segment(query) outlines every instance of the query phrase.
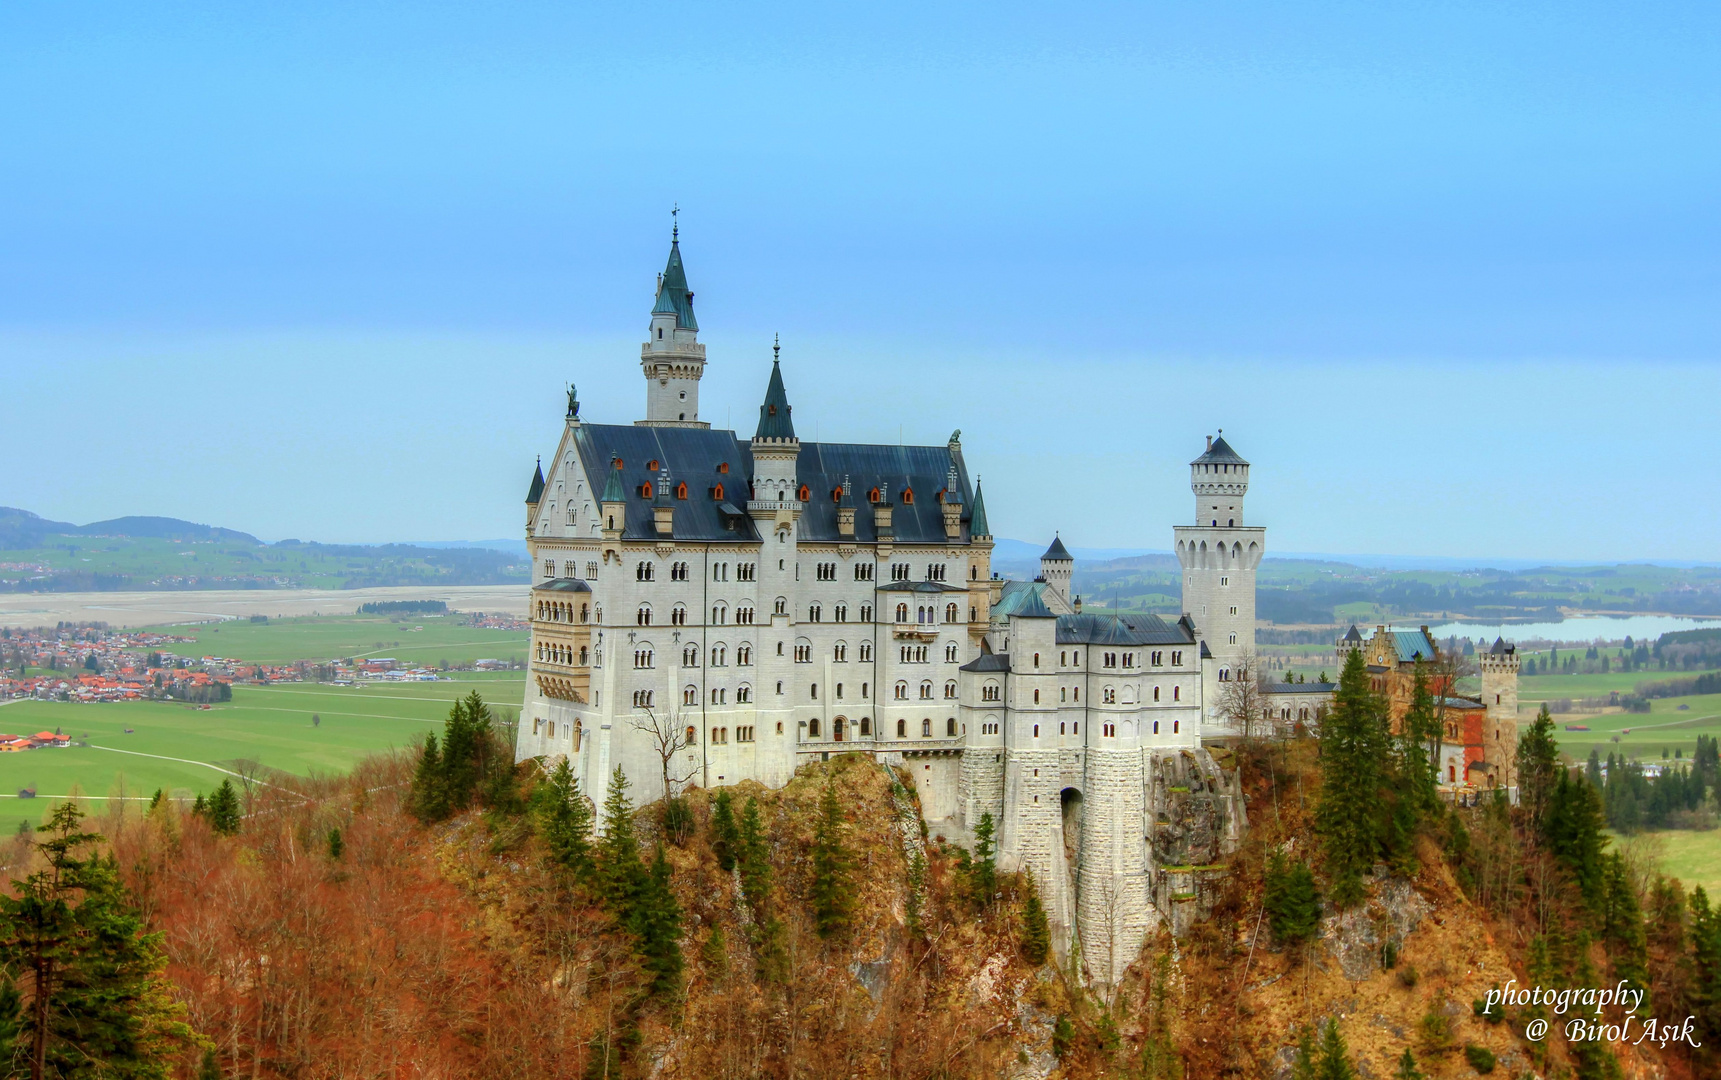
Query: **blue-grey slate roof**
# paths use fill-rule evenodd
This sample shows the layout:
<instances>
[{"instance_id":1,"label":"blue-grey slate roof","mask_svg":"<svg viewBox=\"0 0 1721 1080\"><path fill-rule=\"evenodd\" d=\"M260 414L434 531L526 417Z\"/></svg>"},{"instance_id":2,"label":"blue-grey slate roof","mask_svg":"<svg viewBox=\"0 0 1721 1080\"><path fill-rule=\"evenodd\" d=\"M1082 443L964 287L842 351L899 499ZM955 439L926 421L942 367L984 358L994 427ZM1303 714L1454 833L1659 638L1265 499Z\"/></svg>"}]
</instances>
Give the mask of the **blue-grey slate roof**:
<instances>
[{"instance_id":1,"label":"blue-grey slate roof","mask_svg":"<svg viewBox=\"0 0 1721 1080\"><path fill-rule=\"evenodd\" d=\"M962 666L959 670L973 672L1008 672L1010 668L1009 653L992 654L987 653Z\"/></svg>"},{"instance_id":2,"label":"blue-grey slate roof","mask_svg":"<svg viewBox=\"0 0 1721 1080\"><path fill-rule=\"evenodd\" d=\"M1262 692L1266 694L1332 694L1336 689L1337 684L1330 682L1289 683L1281 682L1273 682L1262 685Z\"/></svg>"},{"instance_id":3,"label":"blue-grey slate roof","mask_svg":"<svg viewBox=\"0 0 1721 1080\"><path fill-rule=\"evenodd\" d=\"M765 398L760 408L760 416L754 438L788 440L796 438L792 423L792 409L788 402L780 368L780 362L774 360Z\"/></svg>"},{"instance_id":4,"label":"blue-grey slate roof","mask_svg":"<svg viewBox=\"0 0 1721 1080\"><path fill-rule=\"evenodd\" d=\"M525 501L529 504L535 504L539 502L545 486L545 481L542 471L540 458L535 468L534 475L530 483L528 494Z\"/></svg>"},{"instance_id":5,"label":"blue-grey slate roof","mask_svg":"<svg viewBox=\"0 0 1721 1080\"><path fill-rule=\"evenodd\" d=\"M591 592L590 586L582 579L562 577L549 579L539 582L532 587L534 591L567 592Z\"/></svg>"},{"instance_id":6,"label":"blue-grey slate roof","mask_svg":"<svg viewBox=\"0 0 1721 1080\"><path fill-rule=\"evenodd\" d=\"M1156 615L1114 615L1090 614L1059 615L1056 635L1058 644L1125 645L1194 644L1194 634L1183 620L1170 622Z\"/></svg>"},{"instance_id":7,"label":"blue-grey slate roof","mask_svg":"<svg viewBox=\"0 0 1721 1080\"><path fill-rule=\"evenodd\" d=\"M1221 435L1216 437L1206 451L1190 464L1207 464L1214 463L1247 465L1249 463L1233 450Z\"/></svg>"},{"instance_id":8,"label":"blue-grey slate roof","mask_svg":"<svg viewBox=\"0 0 1721 1080\"><path fill-rule=\"evenodd\" d=\"M753 467L749 444L727 430L631 425L580 424L576 429L576 445L593 491L606 489L612 456L622 460L620 483L626 505L624 537L655 537L650 500L638 496L643 484L658 480L649 463L655 462L689 487L688 500L675 500L674 540L758 541L758 531L742 512L748 499ZM964 497L969 487L963 458L946 446L904 446L801 442L797 464L798 480L810 489L799 524L799 539L812 542L849 540L838 533L836 491L846 477L853 486L856 504L854 541L869 543L879 539L868 495L876 486L882 501L893 502L892 536L897 543L947 543L938 494L944 489L953 459ZM959 542L970 539L965 522ZM912 503L904 494L912 489Z\"/></svg>"},{"instance_id":9,"label":"blue-grey slate roof","mask_svg":"<svg viewBox=\"0 0 1721 1080\"><path fill-rule=\"evenodd\" d=\"M1073 562L1073 558L1061 541L1061 537L1055 535L1054 541L1052 543L1041 557L1041 561L1064 561Z\"/></svg>"}]
</instances>

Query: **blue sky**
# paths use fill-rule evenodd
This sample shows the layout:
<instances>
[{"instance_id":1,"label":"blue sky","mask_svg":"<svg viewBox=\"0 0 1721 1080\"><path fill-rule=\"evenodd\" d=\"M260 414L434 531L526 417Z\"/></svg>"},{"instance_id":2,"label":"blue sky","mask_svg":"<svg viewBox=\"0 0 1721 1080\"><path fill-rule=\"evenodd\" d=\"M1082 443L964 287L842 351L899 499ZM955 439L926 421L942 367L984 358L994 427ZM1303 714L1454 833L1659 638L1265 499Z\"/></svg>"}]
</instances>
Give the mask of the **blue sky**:
<instances>
[{"instance_id":1,"label":"blue sky","mask_svg":"<svg viewBox=\"0 0 1721 1080\"><path fill-rule=\"evenodd\" d=\"M702 413L750 428L780 331L788 387L806 436L941 441L958 426L1000 533L1101 547L1162 547L1191 509L1185 464L1219 426L1255 464L1250 513L1278 550L1568 559L1716 559L1721 326L1721 9L1713 5L1485 4L892 5L460 5L349 3L330 5L8 3L0 23L0 378L7 449L72 449L0 469L0 502L75 521L157 512L283 537L368 541L517 535L532 455L554 448L564 380L578 381L589 418L629 422L644 409L637 359L673 203L682 205L684 251L710 356Z\"/></svg>"}]
</instances>

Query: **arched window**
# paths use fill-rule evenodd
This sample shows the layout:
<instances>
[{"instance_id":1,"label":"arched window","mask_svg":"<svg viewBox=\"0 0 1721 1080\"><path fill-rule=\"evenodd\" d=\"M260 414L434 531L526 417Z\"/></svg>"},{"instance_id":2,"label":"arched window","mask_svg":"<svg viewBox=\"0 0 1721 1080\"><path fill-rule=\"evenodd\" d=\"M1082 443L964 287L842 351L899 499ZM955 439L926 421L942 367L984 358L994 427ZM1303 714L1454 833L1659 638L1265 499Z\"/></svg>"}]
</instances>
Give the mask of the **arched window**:
<instances>
[{"instance_id":1,"label":"arched window","mask_svg":"<svg viewBox=\"0 0 1721 1080\"><path fill-rule=\"evenodd\" d=\"M1157 686L1153 687L1152 700L1156 702L1160 701L1161 692L1161 688Z\"/></svg>"},{"instance_id":2,"label":"arched window","mask_svg":"<svg viewBox=\"0 0 1721 1080\"><path fill-rule=\"evenodd\" d=\"M820 731L820 726L818 718L814 717L808 721L808 731L809 737L814 738L819 737Z\"/></svg>"},{"instance_id":3,"label":"arched window","mask_svg":"<svg viewBox=\"0 0 1721 1080\"><path fill-rule=\"evenodd\" d=\"M896 610L896 622L907 622L908 610L906 603L898 603Z\"/></svg>"},{"instance_id":4,"label":"arched window","mask_svg":"<svg viewBox=\"0 0 1721 1080\"><path fill-rule=\"evenodd\" d=\"M671 618L671 624L678 626L685 625L686 621L686 610L683 605L678 604L672 609Z\"/></svg>"},{"instance_id":5,"label":"arched window","mask_svg":"<svg viewBox=\"0 0 1721 1080\"><path fill-rule=\"evenodd\" d=\"M876 504L881 501L881 493L879 488L875 487L869 491L868 499L870 503Z\"/></svg>"},{"instance_id":6,"label":"arched window","mask_svg":"<svg viewBox=\"0 0 1721 1080\"><path fill-rule=\"evenodd\" d=\"M683 706L692 706L697 704L697 687L690 685L683 688Z\"/></svg>"},{"instance_id":7,"label":"arched window","mask_svg":"<svg viewBox=\"0 0 1721 1080\"><path fill-rule=\"evenodd\" d=\"M931 737L931 722L930 718L925 718L922 723L922 737Z\"/></svg>"},{"instance_id":8,"label":"arched window","mask_svg":"<svg viewBox=\"0 0 1721 1080\"><path fill-rule=\"evenodd\" d=\"M911 488L904 488L902 495L902 499L905 504L912 504L914 500L914 494Z\"/></svg>"},{"instance_id":9,"label":"arched window","mask_svg":"<svg viewBox=\"0 0 1721 1080\"><path fill-rule=\"evenodd\" d=\"M679 500L686 500L688 490L685 482L680 482L676 484L675 493L675 497Z\"/></svg>"},{"instance_id":10,"label":"arched window","mask_svg":"<svg viewBox=\"0 0 1721 1080\"><path fill-rule=\"evenodd\" d=\"M906 737L906 719L898 719L897 724L897 737L902 738Z\"/></svg>"},{"instance_id":11,"label":"arched window","mask_svg":"<svg viewBox=\"0 0 1721 1080\"><path fill-rule=\"evenodd\" d=\"M1180 686L1173 686L1173 701L1179 701L1181 689Z\"/></svg>"},{"instance_id":12,"label":"arched window","mask_svg":"<svg viewBox=\"0 0 1721 1080\"><path fill-rule=\"evenodd\" d=\"M947 736L952 737L957 736L957 721L955 717L949 717L947 720Z\"/></svg>"},{"instance_id":13,"label":"arched window","mask_svg":"<svg viewBox=\"0 0 1721 1080\"><path fill-rule=\"evenodd\" d=\"M944 698L948 700L952 700L956 698L958 693L958 685L954 679L946 682L944 690Z\"/></svg>"},{"instance_id":14,"label":"arched window","mask_svg":"<svg viewBox=\"0 0 1721 1080\"><path fill-rule=\"evenodd\" d=\"M921 700L931 700L933 697L933 685L931 681L923 681L920 685L919 695Z\"/></svg>"},{"instance_id":15,"label":"arched window","mask_svg":"<svg viewBox=\"0 0 1721 1080\"><path fill-rule=\"evenodd\" d=\"M804 502L809 501L810 497L810 490L808 486L804 484L799 487L797 495L798 500Z\"/></svg>"},{"instance_id":16,"label":"arched window","mask_svg":"<svg viewBox=\"0 0 1721 1080\"><path fill-rule=\"evenodd\" d=\"M638 609L636 617L638 625L644 626L651 625L651 610L649 605L641 605Z\"/></svg>"},{"instance_id":17,"label":"arched window","mask_svg":"<svg viewBox=\"0 0 1721 1080\"><path fill-rule=\"evenodd\" d=\"M718 482L713 489L713 498L716 500L720 500L724 499L724 488L722 484Z\"/></svg>"},{"instance_id":18,"label":"arched window","mask_svg":"<svg viewBox=\"0 0 1721 1080\"><path fill-rule=\"evenodd\" d=\"M588 666L588 648L585 646L581 646L579 654L579 662L580 666Z\"/></svg>"},{"instance_id":19,"label":"arched window","mask_svg":"<svg viewBox=\"0 0 1721 1080\"><path fill-rule=\"evenodd\" d=\"M895 691L894 695L896 700L907 700L908 684L904 681L899 681L895 686Z\"/></svg>"},{"instance_id":20,"label":"arched window","mask_svg":"<svg viewBox=\"0 0 1721 1080\"><path fill-rule=\"evenodd\" d=\"M692 726L687 726L684 733L686 744L690 746L697 744L697 732L696 728Z\"/></svg>"}]
</instances>

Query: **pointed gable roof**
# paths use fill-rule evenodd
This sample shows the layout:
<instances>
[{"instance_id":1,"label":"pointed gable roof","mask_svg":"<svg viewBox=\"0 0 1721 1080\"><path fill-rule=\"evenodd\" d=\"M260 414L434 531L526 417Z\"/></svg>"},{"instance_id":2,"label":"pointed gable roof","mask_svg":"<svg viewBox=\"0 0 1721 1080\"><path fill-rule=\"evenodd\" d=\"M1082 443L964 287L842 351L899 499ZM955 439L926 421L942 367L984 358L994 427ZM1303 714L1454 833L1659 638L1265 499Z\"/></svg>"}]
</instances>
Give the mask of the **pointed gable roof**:
<instances>
[{"instance_id":1,"label":"pointed gable roof","mask_svg":"<svg viewBox=\"0 0 1721 1080\"><path fill-rule=\"evenodd\" d=\"M1198 464L1223 463L1248 465L1247 461L1238 454L1230 447L1221 434L1213 439L1205 452L1190 464Z\"/></svg>"},{"instance_id":2,"label":"pointed gable roof","mask_svg":"<svg viewBox=\"0 0 1721 1080\"><path fill-rule=\"evenodd\" d=\"M1342 640L1347 643L1360 643L1364 640L1354 623L1353 623Z\"/></svg>"},{"instance_id":3,"label":"pointed gable roof","mask_svg":"<svg viewBox=\"0 0 1721 1080\"><path fill-rule=\"evenodd\" d=\"M983 536L991 536L987 519L980 482L977 478L975 485L970 524L970 535L974 537Z\"/></svg>"},{"instance_id":4,"label":"pointed gable roof","mask_svg":"<svg viewBox=\"0 0 1721 1080\"><path fill-rule=\"evenodd\" d=\"M689 288L679 249L678 235L673 239L665 271L661 276L653 314L675 314L677 328L697 331L698 327L692 307L693 293Z\"/></svg>"},{"instance_id":5,"label":"pointed gable roof","mask_svg":"<svg viewBox=\"0 0 1721 1080\"><path fill-rule=\"evenodd\" d=\"M1047 550L1041 557L1041 561L1057 561L1074 562L1073 558L1062 543L1060 537L1056 535L1054 540Z\"/></svg>"},{"instance_id":6,"label":"pointed gable roof","mask_svg":"<svg viewBox=\"0 0 1721 1080\"><path fill-rule=\"evenodd\" d=\"M1056 614L1049 609L1042 599L1039 591L1035 590L1027 593L1022 601L1009 613L1010 617L1037 618L1058 618Z\"/></svg>"},{"instance_id":7,"label":"pointed gable roof","mask_svg":"<svg viewBox=\"0 0 1721 1080\"><path fill-rule=\"evenodd\" d=\"M795 436L791 418L791 408L787 401L786 393L780 371L780 361L774 360L765 400L760 408L760 418L754 439L794 440Z\"/></svg>"},{"instance_id":8,"label":"pointed gable roof","mask_svg":"<svg viewBox=\"0 0 1721 1080\"><path fill-rule=\"evenodd\" d=\"M540 457L536 466L526 499L526 503L535 505L539 502L545 487L545 481L542 470Z\"/></svg>"}]
</instances>

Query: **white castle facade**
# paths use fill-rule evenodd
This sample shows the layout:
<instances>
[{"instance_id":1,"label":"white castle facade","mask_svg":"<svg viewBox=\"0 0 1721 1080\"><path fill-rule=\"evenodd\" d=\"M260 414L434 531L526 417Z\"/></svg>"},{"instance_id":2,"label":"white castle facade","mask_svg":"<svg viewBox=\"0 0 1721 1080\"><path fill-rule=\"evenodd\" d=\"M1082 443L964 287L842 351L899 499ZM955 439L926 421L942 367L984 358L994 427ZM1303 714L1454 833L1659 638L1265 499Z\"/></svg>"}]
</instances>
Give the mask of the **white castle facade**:
<instances>
[{"instance_id":1,"label":"white castle facade","mask_svg":"<svg viewBox=\"0 0 1721 1080\"><path fill-rule=\"evenodd\" d=\"M1201 744L1229 664L1254 649L1254 579L1265 531L1242 524L1248 465L1219 438L1191 465L1198 523L1175 529L1186 611L1180 619L1084 613L1069 592L1073 561L1059 540L1049 548L1035 582L1004 581L991 573L992 537L978 483L971 483L958 432L944 446L888 446L800 441L779 365L774 360L753 437L710 428L697 414L705 358L677 240L662 277L640 363L647 383L646 418L627 425L586 423L571 391L559 446L534 474L527 500L527 541L535 568L530 664L516 755L568 758L587 794L598 793L619 765L643 802L681 785L785 784L800 763L861 750L912 774L931 830L967 838L985 813L996 821L1000 865L1030 871L1039 883L1062 955L1076 947L1090 976L1113 983L1162 919L1178 925L1201 889L1201 871L1234 845L1242 830L1241 800Z\"/></svg>"}]
</instances>

